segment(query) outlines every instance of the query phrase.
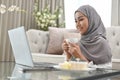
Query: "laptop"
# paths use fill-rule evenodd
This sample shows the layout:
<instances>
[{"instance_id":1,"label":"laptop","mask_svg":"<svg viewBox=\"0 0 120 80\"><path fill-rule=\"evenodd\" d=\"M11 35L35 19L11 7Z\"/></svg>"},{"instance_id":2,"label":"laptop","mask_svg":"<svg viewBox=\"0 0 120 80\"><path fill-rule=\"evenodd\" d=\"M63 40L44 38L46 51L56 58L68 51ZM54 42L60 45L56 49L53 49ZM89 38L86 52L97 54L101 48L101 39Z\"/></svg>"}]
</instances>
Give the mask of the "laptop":
<instances>
[{"instance_id":1,"label":"laptop","mask_svg":"<svg viewBox=\"0 0 120 80\"><path fill-rule=\"evenodd\" d=\"M18 65L20 64L15 64L14 68L10 77L7 78L10 80L30 80L30 79L32 75L32 73L23 73L22 69L25 68L26 68L26 66Z\"/></svg>"},{"instance_id":2,"label":"laptop","mask_svg":"<svg viewBox=\"0 0 120 80\"><path fill-rule=\"evenodd\" d=\"M33 62L32 56L29 45L26 34L24 27L25 26L22 26L17 28L9 30L8 29L8 33L9 37L13 52L15 60L16 63L19 64L26 66L32 67L29 69L36 69L39 67L37 66L42 67L48 67L46 68L50 67L50 68L55 65L57 64L44 62L40 62L36 63L38 62Z\"/></svg>"}]
</instances>

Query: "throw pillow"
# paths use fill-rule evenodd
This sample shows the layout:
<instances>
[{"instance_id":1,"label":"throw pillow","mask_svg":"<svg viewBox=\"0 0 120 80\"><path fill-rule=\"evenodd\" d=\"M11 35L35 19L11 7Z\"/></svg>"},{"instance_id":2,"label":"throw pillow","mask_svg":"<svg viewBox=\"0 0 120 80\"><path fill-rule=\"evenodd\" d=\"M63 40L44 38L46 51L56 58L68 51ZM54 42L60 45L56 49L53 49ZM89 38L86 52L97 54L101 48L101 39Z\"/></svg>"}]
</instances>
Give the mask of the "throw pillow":
<instances>
[{"instance_id":1,"label":"throw pillow","mask_svg":"<svg viewBox=\"0 0 120 80\"><path fill-rule=\"evenodd\" d=\"M62 33L66 30L63 28L61 28L49 27L49 42L47 50L48 55L49 54L58 54L59 55L63 53L61 45L64 38Z\"/></svg>"},{"instance_id":2,"label":"throw pillow","mask_svg":"<svg viewBox=\"0 0 120 80\"><path fill-rule=\"evenodd\" d=\"M53 27L49 27L49 41L47 49L46 53L47 52L49 54L55 54L59 55L63 54L62 45L62 44L64 37L64 33L67 32L76 32L76 30L75 29L71 29L59 28Z\"/></svg>"}]
</instances>

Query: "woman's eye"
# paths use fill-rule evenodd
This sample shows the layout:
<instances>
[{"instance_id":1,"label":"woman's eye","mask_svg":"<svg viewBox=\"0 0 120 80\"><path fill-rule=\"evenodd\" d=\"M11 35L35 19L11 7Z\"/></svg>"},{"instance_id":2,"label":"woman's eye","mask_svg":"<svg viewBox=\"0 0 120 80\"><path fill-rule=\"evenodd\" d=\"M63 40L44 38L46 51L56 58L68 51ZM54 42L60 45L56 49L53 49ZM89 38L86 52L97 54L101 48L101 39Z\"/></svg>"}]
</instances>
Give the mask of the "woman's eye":
<instances>
[{"instance_id":1,"label":"woman's eye","mask_svg":"<svg viewBox=\"0 0 120 80\"><path fill-rule=\"evenodd\" d=\"M76 19L75 22L76 23L77 23Z\"/></svg>"},{"instance_id":2,"label":"woman's eye","mask_svg":"<svg viewBox=\"0 0 120 80\"><path fill-rule=\"evenodd\" d=\"M81 19L75 20L75 23L85 20L82 18Z\"/></svg>"},{"instance_id":3,"label":"woman's eye","mask_svg":"<svg viewBox=\"0 0 120 80\"><path fill-rule=\"evenodd\" d=\"M79 19L79 21L83 21L85 19Z\"/></svg>"}]
</instances>

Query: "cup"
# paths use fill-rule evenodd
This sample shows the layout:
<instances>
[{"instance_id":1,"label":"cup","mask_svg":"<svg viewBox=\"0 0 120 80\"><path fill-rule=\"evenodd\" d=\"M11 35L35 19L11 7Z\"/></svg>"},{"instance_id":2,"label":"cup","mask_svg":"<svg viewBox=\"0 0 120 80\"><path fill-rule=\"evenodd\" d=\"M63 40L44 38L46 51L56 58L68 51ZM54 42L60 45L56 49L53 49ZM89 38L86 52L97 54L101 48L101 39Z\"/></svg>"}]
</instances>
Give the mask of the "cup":
<instances>
[{"instance_id":1,"label":"cup","mask_svg":"<svg viewBox=\"0 0 120 80\"><path fill-rule=\"evenodd\" d=\"M65 39L68 44L69 42L72 43L77 43L79 40L79 38L69 38Z\"/></svg>"}]
</instances>

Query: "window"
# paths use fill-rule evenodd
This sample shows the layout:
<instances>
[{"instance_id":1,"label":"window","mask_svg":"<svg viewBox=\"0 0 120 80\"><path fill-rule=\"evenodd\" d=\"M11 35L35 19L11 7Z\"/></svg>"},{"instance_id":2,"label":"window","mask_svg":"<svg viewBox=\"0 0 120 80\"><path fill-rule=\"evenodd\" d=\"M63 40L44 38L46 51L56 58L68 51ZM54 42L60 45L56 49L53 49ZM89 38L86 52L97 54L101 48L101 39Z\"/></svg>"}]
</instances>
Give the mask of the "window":
<instances>
[{"instance_id":1,"label":"window","mask_svg":"<svg viewBox=\"0 0 120 80\"><path fill-rule=\"evenodd\" d=\"M64 1L65 5L65 20L66 26L65 24L66 28L75 28L74 16L74 12L80 5L84 5L88 4L94 7L98 13L100 15L103 22L105 26L106 27L110 27L111 25L111 2L113 1L109 0L95 0L97 1L93 0L64 0L65 2Z\"/></svg>"}]
</instances>

